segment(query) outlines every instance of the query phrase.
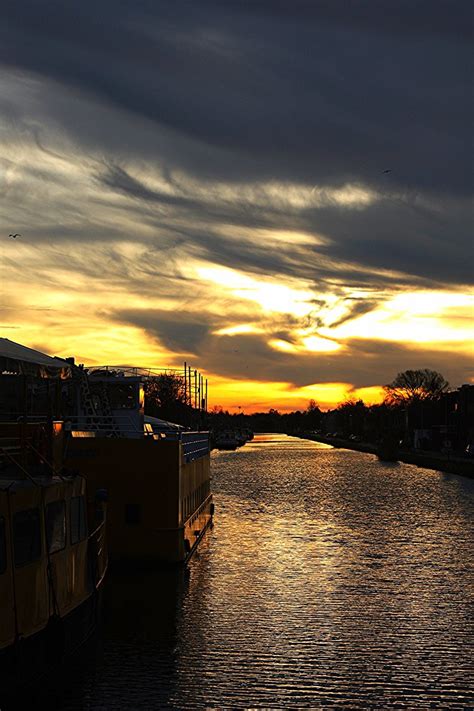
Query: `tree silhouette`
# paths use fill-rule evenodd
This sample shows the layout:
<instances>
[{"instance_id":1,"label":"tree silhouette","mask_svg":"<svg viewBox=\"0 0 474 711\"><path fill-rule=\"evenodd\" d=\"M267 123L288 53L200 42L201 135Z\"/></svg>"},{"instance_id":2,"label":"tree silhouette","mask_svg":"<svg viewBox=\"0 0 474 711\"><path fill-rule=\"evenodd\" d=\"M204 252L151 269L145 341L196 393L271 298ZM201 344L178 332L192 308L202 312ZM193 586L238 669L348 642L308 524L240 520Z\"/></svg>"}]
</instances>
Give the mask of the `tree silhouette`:
<instances>
[{"instance_id":1,"label":"tree silhouette","mask_svg":"<svg viewBox=\"0 0 474 711\"><path fill-rule=\"evenodd\" d=\"M185 398L185 388L184 379L180 376L173 374L164 373L148 380L145 384L145 414L162 418L184 424L189 407L187 406Z\"/></svg>"},{"instance_id":2,"label":"tree silhouette","mask_svg":"<svg viewBox=\"0 0 474 711\"><path fill-rule=\"evenodd\" d=\"M319 407L314 399L310 399L306 410L304 413L304 418L307 428L314 429L320 426L321 418L321 412Z\"/></svg>"},{"instance_id":3,"label":"tree silhouette","mask_svg":"<svg viewBox=\"0 0 474 711\"><path fill-rule=\"evenodd\" d=\"M439 372L428 369L420 369L416 370L408 370L398 373L395 379L389 384L384 386L387 403L397 405L410 405L425 401L432 401L437 400L449 389L449 384Z\"/></svg>"}]
</instances>

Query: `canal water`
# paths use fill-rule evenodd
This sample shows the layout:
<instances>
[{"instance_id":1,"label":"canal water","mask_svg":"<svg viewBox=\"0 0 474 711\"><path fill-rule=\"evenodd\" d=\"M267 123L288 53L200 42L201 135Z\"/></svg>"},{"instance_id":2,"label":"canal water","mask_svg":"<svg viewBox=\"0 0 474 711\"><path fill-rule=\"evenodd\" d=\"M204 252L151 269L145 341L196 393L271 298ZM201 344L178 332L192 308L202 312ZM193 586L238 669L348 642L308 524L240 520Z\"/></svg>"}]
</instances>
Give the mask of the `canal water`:
<instances>
[{"instance_id":1,"label":"canal water","mask_svg":"<svg viewBox=\"0 0 474 711\"><path fill-rule=\"evenodd\" d=\"M49 706L64 709L297 709L474 708L472 636L473 563L474 481L404 464L382 463L372 456L272 433L258 436L236 452L214 452L212 459L215 522L186 571L110 578L107 589L105 622L101 640L93 655L64 676L62 688L47 690Z\"/></svg>"}]
</instances>

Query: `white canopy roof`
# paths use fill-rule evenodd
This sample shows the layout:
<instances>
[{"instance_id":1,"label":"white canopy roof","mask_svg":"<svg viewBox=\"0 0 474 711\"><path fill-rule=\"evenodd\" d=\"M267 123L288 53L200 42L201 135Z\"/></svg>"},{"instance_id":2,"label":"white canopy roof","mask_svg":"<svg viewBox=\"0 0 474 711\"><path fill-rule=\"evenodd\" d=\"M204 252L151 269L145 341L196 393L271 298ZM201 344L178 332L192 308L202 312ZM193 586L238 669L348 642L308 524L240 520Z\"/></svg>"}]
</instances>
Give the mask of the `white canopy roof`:
<instances>
[{"instance_id":1,"label":"white canopy roof","mask_svg":"<svg viewBox=\"0 0 474 711\"><path fill-rule=\"evenodd\" d=\"M163 431L170 430L183 430L186 428L181 425L174 423L169 422L149 415L145 415L144 420L145 424L150 424L153 428L158 429Z\"/></svg>"},{"instance_id":2,"label":"white canopy roof","mask_svg":"<svg viewBox=\"0 0 474 711\"><path fill-rule=\"evenodd\" d=\"M70 364L65 360L60 358L52 357L41 352L27 347L12 341L6 338L0 338L0 357L20 364L22 363L31 364L34 366L39 366L45 373L51 369L57 371L66 369L70 370Z\"/></svg>"}]
</instances>

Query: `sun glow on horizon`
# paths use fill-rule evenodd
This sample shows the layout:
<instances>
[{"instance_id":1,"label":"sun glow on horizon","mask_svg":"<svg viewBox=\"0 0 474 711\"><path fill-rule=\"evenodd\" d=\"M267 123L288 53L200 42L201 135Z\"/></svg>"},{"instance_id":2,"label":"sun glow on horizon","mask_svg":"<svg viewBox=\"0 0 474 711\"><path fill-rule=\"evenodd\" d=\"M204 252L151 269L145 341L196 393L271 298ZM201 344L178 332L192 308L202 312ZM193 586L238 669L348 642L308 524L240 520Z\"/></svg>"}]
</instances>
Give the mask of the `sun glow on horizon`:
<instances>
[{"instance_id":1,"label":"sun glow on horizon","mask_svg":"<svg viewBox=\"0 0 474 711\"><path fill-rule=\"evenodd\" d=\"M210 407L219 406L232 412L244 411L248 414L273 408L283 412L289 412L297 409L305 410L310 400L315 400L320 409L331 409L347 399L363 399L366 404L375 404L383 401L384 393L382 387L376 385L360 388L355 388L350 383L342 382L336 382L316 383L300 387L295 386L290 383L279 382L243 381L227 381L221 378L214 378L210 392Z\"/></svg>"}]
</instances>

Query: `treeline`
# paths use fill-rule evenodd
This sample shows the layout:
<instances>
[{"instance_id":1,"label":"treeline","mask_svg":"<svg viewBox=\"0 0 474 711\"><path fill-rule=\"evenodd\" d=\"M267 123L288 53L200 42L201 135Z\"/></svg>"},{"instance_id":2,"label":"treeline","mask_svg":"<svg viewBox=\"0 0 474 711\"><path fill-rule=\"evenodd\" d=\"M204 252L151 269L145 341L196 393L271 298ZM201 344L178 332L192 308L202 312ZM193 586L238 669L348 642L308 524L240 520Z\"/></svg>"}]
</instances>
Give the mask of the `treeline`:
<instances>
[{"instance_id":1,"label":"treeline","mask_svg":"<svg viewBox=\"0 0 474 711\"><path fill-rule=\"evenodd\" d=\"M226 430L245 429L250 429L254 432L272 432L292 434L307 431L313 431L321 427L321 419L323 414L315 402L311 399L306 410L287 413L281 413L275 409L271 409L267 412L259 412L249 415L241 414L231 414L220 407L215 407L207 414L209 427L217 432Z\"/></svg>"},{"instance_id":2,"label":"treeline","mask_svg":"<svg viewBox=\"0 0 474 711\"><path fill-rule=\"evenodd\" d=\"M280 413L275 409L250 415L231 414L218 407L208 414L208 425L217 431L224 429L249 428L256 432L278 432L290 434L314 433L347 439L351 438L374 444L390 441L408 448L414 447L436 451L449 450L463 452L470 443L474 442L474 386L465 385L456 390L449 390L449 384L440 373L427 369L402 371L390 384L384 386L385 396L384 402L376 405L366 405L362 400L348 399L331 410L322 412L314 400L310 401L306 409L287 413Z\"/></svg>"},{"instance_id":3,"label":"treeline","mask_svg":"<svg viewBox=\"0 0 474 711\"><path fill-rule=\"evenodd\" d=\"M192 408L186 401L183 382L174 376L167 375L147 384L145 413L191 427L209 428L216 433L228 430L249 429L255 432L278 432L290 434L315 433L346 438L352 437L370 443L392 440L405 446L436 450L449 449L463 451L474 439L474 386L466 385L456 390L450 390L449 384L440 373L428 369L408 370L398 374L391 383L385 386L385 398L383 404L367 405L362 400L348 399L330 411L322 411L314 400L310 400L306 409L282 414L277 409L250 414L236 413L232 414L220 407L215 407L207 413Z\"/></svg>"},{"instance_id":4,"label":"treeline","mask_svg":"<svg viewBox=\"0 0 474 711\"><path fill-rule=\"evenodd\" d=\"M174 373L163 373L149 378L145 381L145 414L154 417L170 422L176 423L192 429L202 429L206 423L206 415L203 400L190 390L189 379L187 383L185 378Z\"/></svg>"}]
</instances>

